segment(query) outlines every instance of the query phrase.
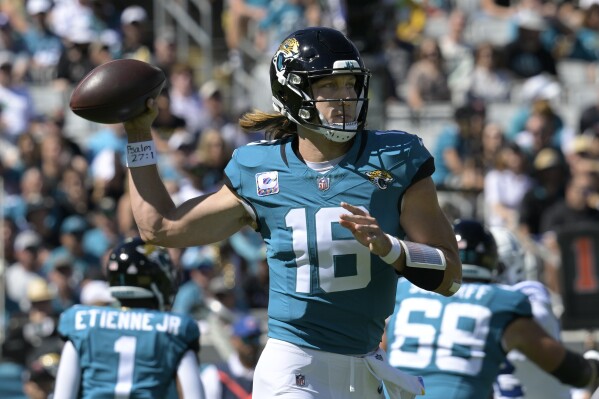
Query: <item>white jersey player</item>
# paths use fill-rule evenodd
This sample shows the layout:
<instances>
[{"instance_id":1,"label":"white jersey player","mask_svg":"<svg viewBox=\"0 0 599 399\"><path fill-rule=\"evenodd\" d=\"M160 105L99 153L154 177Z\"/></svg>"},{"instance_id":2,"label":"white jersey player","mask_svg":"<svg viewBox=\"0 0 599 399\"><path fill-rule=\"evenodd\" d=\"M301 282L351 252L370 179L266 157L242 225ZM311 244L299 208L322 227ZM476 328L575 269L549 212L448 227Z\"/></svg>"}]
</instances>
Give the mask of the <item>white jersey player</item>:
<instances>
[{"instance_id":1,"label":"white jersey player","mask_svg":"<svg viewBox=\"0 0 599 399\"><path fill-rule=\"evenodd\" d=\"M490 229L497 243L500 267L500 271L497 277L497 281L510 286L515 290L525 293L529 298L531 305L534 319L544 328L547 333L557 340L560 340L561 330L559 321L553 312L550 295L546 287L539 281L525 280L525 251L516 237L509 229L502 227L492 227ZM561 383L558 379L545 372L518 351L512 351L508 354L507 361L503 366L494 385L494 399L571 399L570 387Z\"/></svg>"}]
</instances>

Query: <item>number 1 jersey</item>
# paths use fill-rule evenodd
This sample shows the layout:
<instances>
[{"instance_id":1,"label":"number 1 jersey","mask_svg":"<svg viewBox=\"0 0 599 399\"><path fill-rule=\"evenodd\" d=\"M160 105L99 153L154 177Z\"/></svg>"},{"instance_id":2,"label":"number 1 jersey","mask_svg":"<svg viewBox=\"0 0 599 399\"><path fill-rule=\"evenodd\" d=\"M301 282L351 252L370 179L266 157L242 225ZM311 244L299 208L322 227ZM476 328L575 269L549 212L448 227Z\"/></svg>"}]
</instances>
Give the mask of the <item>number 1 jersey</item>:
<instances>
[{"instance_id":1,"label":"number 1 jersey","mask_svg":"<svg viewBox=\"0 0 599 399\"><path fill-rule=\"evenodd\" d=\"M80 398L107 398L122 397L157 399L163 399L168 396L167 389L176 376L178 365L185 352L191 350L197 354L199 350L199 330L196 322L187 316L145 309L122 309L106 307L75 305L61 314L59 324L59 332L65 340L71 341L79 354L81 373Z\"/></svg>"}]
</instances>

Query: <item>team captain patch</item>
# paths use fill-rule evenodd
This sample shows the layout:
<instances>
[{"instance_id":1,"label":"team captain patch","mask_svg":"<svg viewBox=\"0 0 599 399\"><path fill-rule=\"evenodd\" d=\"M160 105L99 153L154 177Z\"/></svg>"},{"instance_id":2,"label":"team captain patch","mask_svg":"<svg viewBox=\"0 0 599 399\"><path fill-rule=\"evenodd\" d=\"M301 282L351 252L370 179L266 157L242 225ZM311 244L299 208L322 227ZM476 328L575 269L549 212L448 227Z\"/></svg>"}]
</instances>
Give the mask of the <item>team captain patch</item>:
<instances>
[{"instance_id":1,"label":"team captain patch","mask_svg":"<svg viewBox=\"0 0 599 399\"><path fill-rule=\"evenodd\" d=\"M279 193L279 188L278 171L270 171L256 174L257 196L265 196Z\"/></svg>"}]
</instances>

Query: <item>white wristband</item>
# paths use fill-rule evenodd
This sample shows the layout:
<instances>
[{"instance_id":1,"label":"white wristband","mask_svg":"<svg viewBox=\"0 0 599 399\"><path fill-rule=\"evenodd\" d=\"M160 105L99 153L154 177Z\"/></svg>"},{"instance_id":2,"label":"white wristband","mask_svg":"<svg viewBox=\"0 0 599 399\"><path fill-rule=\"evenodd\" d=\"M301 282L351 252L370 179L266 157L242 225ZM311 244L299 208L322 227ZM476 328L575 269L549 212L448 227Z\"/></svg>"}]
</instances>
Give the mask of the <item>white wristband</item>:
<instances>
[{"instance_id":1,"label":"white wristband","mask_svg":"<svg viewBox=\"0 0 599 399\"><path fill-rule=\"evenodd\" d=\"M381 259L385 262L389 264L393 264L400 257L402 250L399 239L394 236L387 234L386 233L387 236L390 240L392 245L391 249L388 254L384 256L380 256Z\"/></svg>"},{"instance_id":2,"label":"white wristband","mask_svg":"<svg viewBox=\"0 0 599 399\"><path fill-rule=\"evenodd\" d=\"M151 165L155 165L157 162L157 155L153 139L149 141L138 142L132 143L128 143L126 149L126 159L127 167L131 168L136 167L141 167Z\"/></svg>"}]
</instances>

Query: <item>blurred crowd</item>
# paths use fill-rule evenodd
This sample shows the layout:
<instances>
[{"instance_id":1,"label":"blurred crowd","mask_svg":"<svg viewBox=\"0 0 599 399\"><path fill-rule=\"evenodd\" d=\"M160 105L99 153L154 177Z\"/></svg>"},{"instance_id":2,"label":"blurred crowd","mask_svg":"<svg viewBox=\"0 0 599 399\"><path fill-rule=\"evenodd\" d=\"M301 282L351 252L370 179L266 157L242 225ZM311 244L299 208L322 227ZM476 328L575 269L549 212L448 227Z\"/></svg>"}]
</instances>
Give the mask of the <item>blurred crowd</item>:
<instances>
[{"instance_id":1,"label":"blurred crowd","mask_svg":"<svg viewBox=\"0 0 599 399\"><path fill-rule=\"evenodd\" d=\"M437 132L413 132L422 136L435 135L432 151L437 169L433 176L449 219L476 215L492 226L505 226L516 232L528 249L529 277L546 282L556 299L556 312L560 312L560 259L559 230L584 223L599 223L599 98L578 107L575 124L560 113L577 94L566 84L574 78L560 73L565 62L581 65L583 85L599 92L599 1L516 0L510 1L411 0L366 2L353 0L228 0L218 16L224 49L210 76L199 76L197 64L177 52L177 30L172 26L157 27L151 22L152 2L113 2L105 0L7 0L0 2L0 168L2 179L3 276L5 281L4 316L0 321L4 338L0 367L0 394L22 390L21 368L29 369L26 380L29 398L43 398L55 367L60 345L55 328L59 313L73 304L107 303L102 270L108 250L124 238L137 234L129 203L124 156L126 137L122 125L98 125L74 135L65 133L69 93L92 68L117 58L135 58L162 67L169 81L157 100L160 111L153 128L159 157L159 169L176 204L223 185L223 171L235 147L265 138L260 134L250 134L238 128L237 119L244 110L231 106L235 72L266 66L276 44L289 33L303 26L326 25L345 31L356 42L381 85L372 86L370 96L388 106L402 105L414 115L425 115L428 106L440 103L451 106L452 119ZM268 271L262 239L252 230L242 230L227 241L208 246L169 250L181 270L182 282L173 310L191 314L201 321L214 314L230 322L235 314L268 306ZM42 87L61 93L62 103L54 110L36 102L31 90ZM488 110L495 104L513 103L518 95L518 106L499 123L489 119ZM503 39L477 36L474 28L491 20L502 27ZM370 128L386 128L371 119Z\"/></svg>"}]
</instances>

